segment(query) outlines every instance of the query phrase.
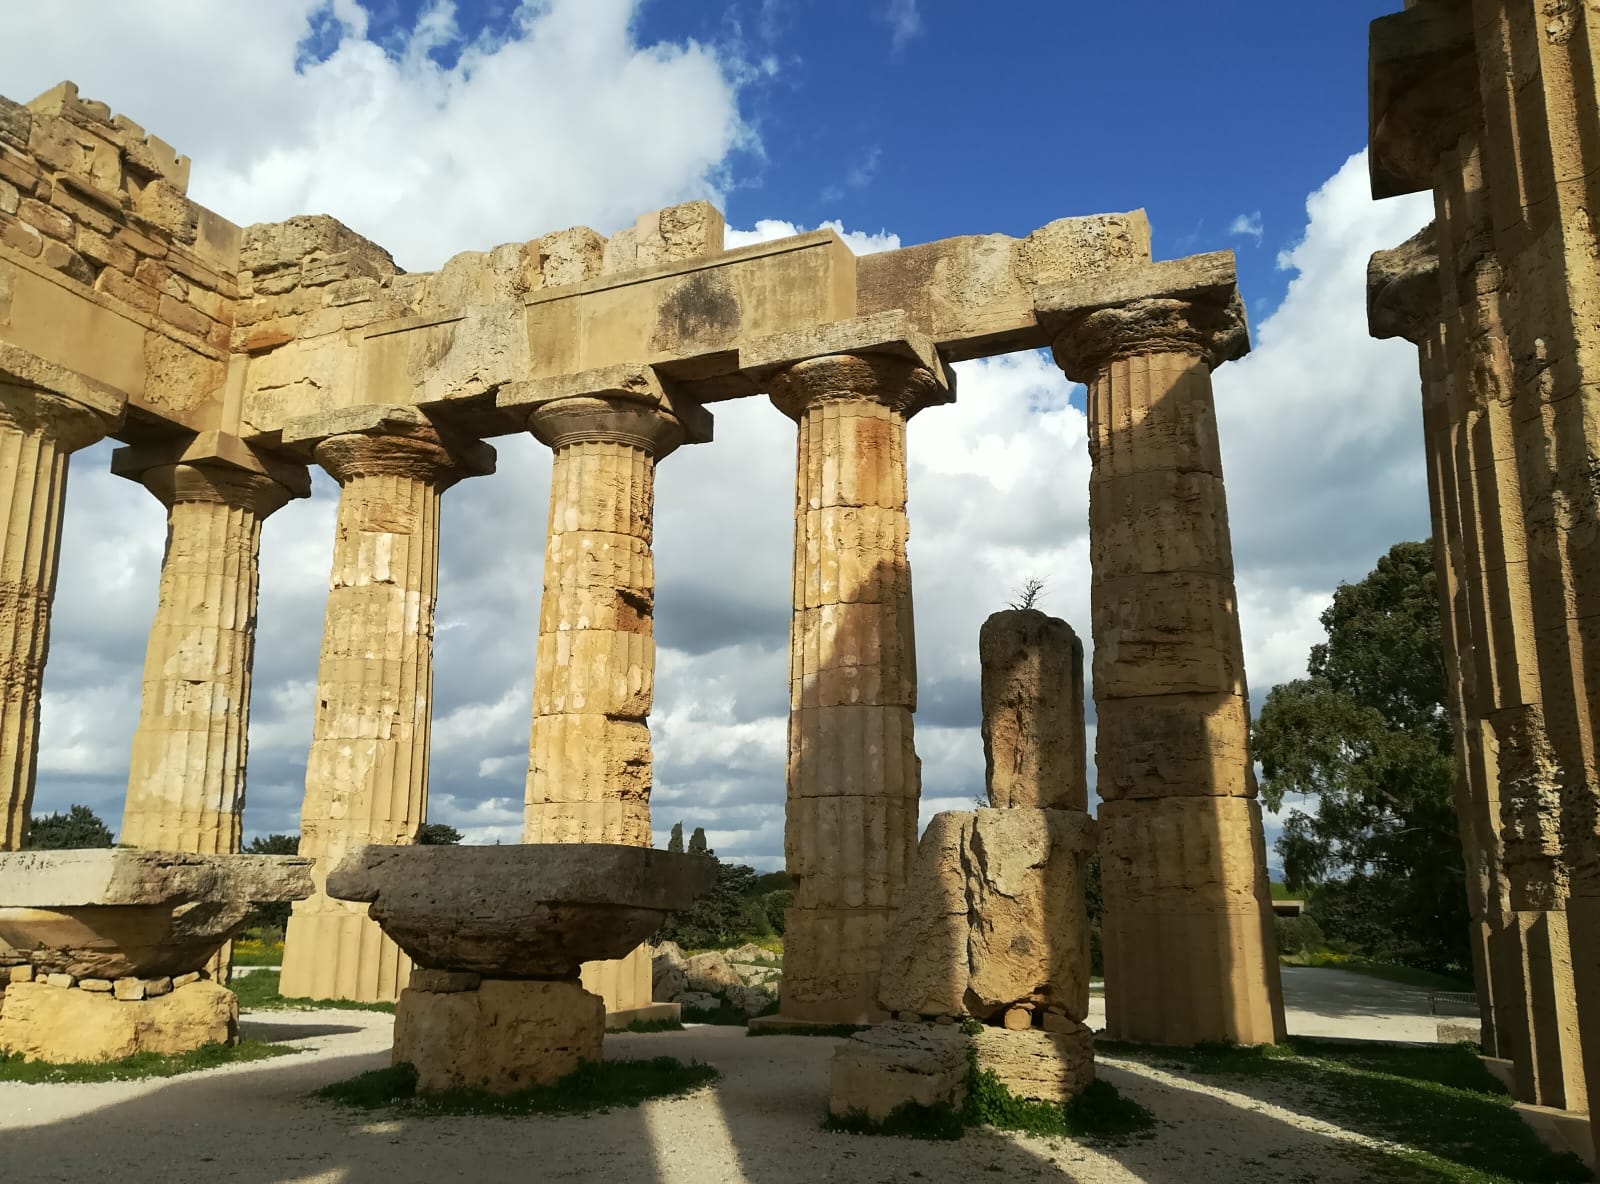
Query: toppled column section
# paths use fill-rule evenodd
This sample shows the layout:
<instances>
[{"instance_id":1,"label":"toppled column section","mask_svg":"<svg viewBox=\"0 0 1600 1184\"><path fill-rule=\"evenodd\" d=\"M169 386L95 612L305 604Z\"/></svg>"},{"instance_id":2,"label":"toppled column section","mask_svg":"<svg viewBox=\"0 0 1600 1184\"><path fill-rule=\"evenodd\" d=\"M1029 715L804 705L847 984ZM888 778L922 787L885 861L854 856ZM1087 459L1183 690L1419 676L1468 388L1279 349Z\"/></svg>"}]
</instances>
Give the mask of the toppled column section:
<instances>
[{"instance_id":1,"label":"toppled column section","mask_svg":"<svg viewBox=\"0 0 1600 1184\"><path fill-rule=\"evenodd\" d=\"M294 497L309 495L309 474L297 466L264 461L238 440L212 433L174 455L143 448L121 448L114 458L113 470L141 482L168 507L168 539L162 566L159 600L147 650L139 725L134 734L120 843L145 849L224 854L240 850L251 679L255 639L260 537L263 520Z\"/></svg>"},{"instance_id":2,"label":"toppled column section","mask_svg":"<svg viewBox=\"0 0 1600 1184\"><path fill-rule=\"evenodd\" d=\"M495 453L484 443L442 437L421 412L410 407L369 407L298 421L285 434L285 443L312 444L315 458L341 486L311 749L308 759L299 853L315 858L316 893L296 905L286 936L281 990L290 997L395 1000L410 970L409 961L359 905L328 898L322 887L329 871L356 845L411 843L426 818L432 707L432 654L438 571L439 517L442 493L464 476L492 473Z\"/></svg>"},{"instance_id":3,"label":"toppled column section","mask_svg":"<svg viewBox=\"0 0 1600 1184\"><path fill-rule=\"evenodd\" d=\"M651 550L655 465L684 442L710 439L710 416L690 400L676 400L648 368L616 367L554 383L530 383L500 394L501 407L526 409L530 430L554 451L525 806L524 839L530 843L616 843L648 848L652 842L649 806L652 770L648 717L653 699L655 656L653 634L654 570ZM587 980L614 1013L652 1007L651 964L647 951L636 950L620 965L587 967Z\"/></svg>"},{"instance_id":4,"label":"toppled column section","mask_svg":"<svg viewBox=\"0 0 1600 1184\"><path fill-rule=\"evenodd\" d=\"M877 1017L877 969L901 899L916 845L920 772L912 738L916 687L911 578L907 554L905 429L908 417L924 404L944 400L947 382L930 346L923 356L868 350L808 357L782 369L769 383L773 403L798 423L794 588L790 669L791 689L785 842L788 871L795 880L793 907L788 911L781 1015L790 1020L858 1023Z\"/></svg>"},{"instance_id":5,"label":"toppled column section","mask_svg":"<svg viewBox=\"0 0 1600 1184\"><path fill-rule=\"evenodd\" d=\"M600 997L579 985L580 963L615 961L653 933L670 911L685 908L714 883L715 865L697 857L617 844L564 843L491 847L375 846L354 849L327 879L327 893L336 898L370 905L371 916L417 965L397 1005L393 1061L414 1065L421 1093L467 1088L506 1093L557 1081L588 1061L600 1061L607 1009Z\"/></svg>"},{"instance_id":6,"label":"toppled column section","mask_svg":"<svg viewBox=\"0 0 1600 1184\"><path fill-rule=\"evenodd\" d=\"M238 1039L236 995L210 980L203 967L230 938L248 924L258 904L295 900L310 892L310 859L288 856L206 855L110 849L102 850L24 852L0 856L0 945L25 959L0 994L0 1051L53 1063L99 1062L143 1053L185 1053L208 1043L233 1043Z\"/></svg>"},{"instance_id":7,"label":"toppled column section","mask_svg":"<svg viewBox=\"0 0 1600 1184\"><path fill-rule=\"evenodd\" d=\"M1056 330L1054 354L1069 378L1088 383L1093 637L1107 998L1107 1032L1115 1038L1176 1045L1227 1039L1246 1044L1274 1042L1285 1034L1261 817L1248 747L1248 703L1211 379L1212 368L1247 351L1248 337L1229 253L1150 265L1105 282L1053 289L1038 296L1039 318Z\"/></svg>"},{"instance_id":8,"label":"toppled column section","mask_svg":"<svg viewBox=\"0 0 1600 1184\"><path fill-rule=\"evenodd\" d=\"M0 852L20 848L31 811L35 783L41 687L47 652L70 453L101 439L122 417L122 399L84 383L80 399L47 392L13 374L10 354L0 356Z\"/></svg>"},{"instance_id":9,"label":"toppled column section","mask_svg":"<svg viewBox=\"0 0 1600 1184\"><path fill-rule=\"evenodd\" d=\"M1067 623L1033 608L992 614L979 632L982 705L982 731L986 763L986 788L991 805L997 808L1029 808L1085 811L1087 807L1086 763L1081 641Z\"/></svg>"}]
</instances>

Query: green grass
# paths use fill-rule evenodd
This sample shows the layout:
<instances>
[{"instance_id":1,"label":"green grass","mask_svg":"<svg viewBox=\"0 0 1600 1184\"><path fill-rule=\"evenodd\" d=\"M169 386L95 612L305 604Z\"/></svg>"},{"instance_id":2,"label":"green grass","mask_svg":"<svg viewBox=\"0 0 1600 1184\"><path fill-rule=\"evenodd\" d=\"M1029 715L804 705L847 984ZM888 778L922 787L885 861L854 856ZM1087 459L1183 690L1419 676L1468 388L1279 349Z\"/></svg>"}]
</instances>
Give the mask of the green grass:
<instances>
[{"instance_id":1,"label":"green grass","mask_svg":"<svg viewBox=\"0 0 1600 1184\"><path fill-rule=\"evenodd\" d=\"M932 1106L907 1103L897 1108L881 1121L870 1118L865 1112L854 1111L842 1116L829 1115L824 1121L823 1129L837 1133L913 1138L946 1141L957 1140L963 1137L967 1125L962 1114L948 1104Z\"/></svg>"},{"instance_id":2,"label":"green grass","mask_svg":"<svg viewBox=\"0 0 1600 1184\"><path fill-rule=\"evenodd\" d=\"M187 1053L168 1055L147 1052L109 1062L57 1064L23 1060L20 1055L0 1053L0 1081L39 1084L106 1082L168 1077L215 1068L226 1065L258 1061L291 1054L298 1051L289 1047L245 1039L236 1045L208 1044Z\"/></svg>"},{"instance_id":3,"label":"green grass","mask_svg":"<svg viewBox=\"0 0 1600 1184\"><path fill-rule=\"evenodd\" d=\"M866 1029L867 1025L839 1024L823 1026L804 1025L751 1028L747 1034L752 1037L775 1036L796 1036L846 1038Z\"/></svg>"},{"instance_id":4,"label":"green grass","mask_svg":"<svg viewBox=\"0 0 1600 1184\"><path fill-rule=\"evenodd\" d=\"M1468 1046L1390 1046L1292 1038L1281 1046L1245 1047L1211 1044L1191 1049L1153 1048L1097 1041L1097 1053L1130 1058L1200 1076L1259 1080L1275 1091L1291 1090L1298 1110L1387 1144L1381 1148L1353 1150L1357 1157L1371 1162L1374 1177L1429 1184L1530 1184L1591 1180L1591 1175L1576 1157L1550 1151L1514 1112L1500 1082L1489 1073Z\"/></svg>"},{"instance_id":5,"label":"green grass","mask_svg":"<svg viewBox=\"0 0 1600 1184\"><path fill-rule=\"evenodd\" d=\"M713 1009L691 1009L687 1007L681 1008L681 1018L684 1023L697 1023L724 1026L746 1026L751 1018L773 1014L778 1010L778 1002L774 999L768 1008L754 1016L719 997L717 1007Z\"/></svg>"},{"instance_id":6,"label":"green grass","mask_svg":"<svg viewBox=\"0 0 1600 1184\"><path fill-rule=\"evenodd\" d=\"M317 1090L313 1096L349 1107L368 1110L394 1109L409 1114L434 1116L459 1115L498 1116L588 1113L635 1106L652 1099L685 1094L719 1078L717 1069L698 1062L687 1065L669 1056L645 1060L588 1062L553 1084L504 1095L473 1089L457 1089L434 1094L417 1094L417 1071L407 1063L368 1072Z\"/></svg>"},{"instance_id":7,"label":"green grass","mask_svg":"<svg viewBox=\"0 0 1600 1184\"><path fill-rule=\"evenodd\" d=\"M1280 960L1284 965L1345 970L1367 976L1431 991L1472 992L1475 987L1471 979L1462 975L1445 974L1394 964L1377 962L1345 955L1318 952L1283 956Z\"/></svg>"},{"instance_id":8,"label":"green grass","mask_svg":"<svg viewBox=\"0 0 1600 1184\"><path fill-rule=\"evenodd\" d=\"M281 966L283 955L283 942L279 940L264 940L253 938L240 938L233 941L231 948L231 963L237 966Z\"/></svg>"},{"instance_id":9,"label":"green grass","mask_svg":"<svg viewBox=\"0 0 1600 1184\"><path fill-rule=\"evenodd\" d=\"M636 1019L620 1031L631 1033L652 1033L668 1031L684 1031L684 1025L678 1020L660 1018L662 1019Z\"/></svg>"},{"instance_id":10,"label":"green grass","mask_svg":"<svg viewBox=\"0 0 1600 1184\"><path fill-rule=\"evenodd\" d=\"M1304 894L1291 891L1286 884L1279 882L1270 882L1271 899L1275 901L1304 899Z\"/></svg>"},{"instance_id":11,"label":"green grass","mask_svg":"<svg viewBox=\"0 0 1600 1184\"><path fill-rule=\"evenodd\" d=\"M238 998L240 1008L246 1010L296 1010L319 1009L354 1010L394 1013L395 1004L385 1002L362 1002L347 1000L315 1000L307 998L284 997L279 992L280 974L273 971L257 971L251 974L235 977L229 986Z\"/></svg>"}]
</instances>

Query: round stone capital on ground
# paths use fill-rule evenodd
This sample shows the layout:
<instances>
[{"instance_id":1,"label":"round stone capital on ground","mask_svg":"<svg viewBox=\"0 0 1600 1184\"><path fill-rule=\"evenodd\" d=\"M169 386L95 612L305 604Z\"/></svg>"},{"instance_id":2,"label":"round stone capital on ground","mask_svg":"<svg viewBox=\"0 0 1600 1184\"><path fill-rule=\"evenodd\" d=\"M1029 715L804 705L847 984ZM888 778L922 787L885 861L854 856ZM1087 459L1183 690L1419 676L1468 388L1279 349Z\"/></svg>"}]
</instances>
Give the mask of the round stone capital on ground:
<instances>
[{"instance_id":1,"label":"round stone capital on ground","mask_svg":"<svg viewBox=\"0 0 1600 1184\"><path fill-rule=\"evenodd\" d=\"M771 401L781 412L798 421L813 405L825 402L878 402L905 416L940 397L941 388L935 376L917 361L899 356L876 354L843 354L810 359L796 363L773 377L770 390Z\"/></svg>"},{"instance_id":2,"label":"round stone capital on ground","mask_svg":"<svg viewBox=\"0 0 1600 1184\"><path fill-rule=\"evenodd\" d=\"M169 509L177 504L210 504L251 511L263 519L296 497L296 493L269 476L221 463L200 462L157 466L141 474L138 479Z\"/></svg>"},{"instance_id":3,"label":"round stone capital on ground","mask_svg":"<svg viewBox=\"0 0 1600 1184\"><path fill-rule=\"evenodd\" d=\"M472 473L431 428L418 427L407 430L378 433L352 433L333 436L318 442L313 453L315 459L341 486L358 477L398 477L436 486L442 491Z\"/></svg>"},{"instance_id":4,"label":"round stone capital on ground","mask_svg":"<svg viewBox=\"0 0 1600 1184\"><path fill-rule=\"evenodd\" d=\"M681 421L659 404L631 397L602 395L561 398L534 408L529 415L529 429L535 436L554 450L581 443L614 443L634 447L647 452L658 462L682 444L687 434Z\"/></svg>"},{"instance_id":5,"label":"round stone capital on ground","mask_svg":"<svg viewBox=\"0 0 1600 1184\"><path fill-rule=\"evenodd\" d=\"M67 452L76 451L105 438L109 425L100 413L67 397L23 385L0 382L0 430L11 430L27 434L48 434L57 447Z\"/></svg>"},{"instance_id":6,"label":"round stone capital on ground","mask_svg":"<svg viewBox=\"0 0 1600 1184\"><path fill-rule=\"evenodd\" d=\"M1087 383L1094 380L1106 365L1135 356L1155 354L1175 354L1195 356L1214 369L1223 362L1242 357L1248 350L1248 328L1243 302L1236 293L1227 303L1168 297L1141 299L1120 306L1089 311L1076 316L1058 333L1053 343L1054 358L1070 380Z\"/></svg>"}]
</instances>

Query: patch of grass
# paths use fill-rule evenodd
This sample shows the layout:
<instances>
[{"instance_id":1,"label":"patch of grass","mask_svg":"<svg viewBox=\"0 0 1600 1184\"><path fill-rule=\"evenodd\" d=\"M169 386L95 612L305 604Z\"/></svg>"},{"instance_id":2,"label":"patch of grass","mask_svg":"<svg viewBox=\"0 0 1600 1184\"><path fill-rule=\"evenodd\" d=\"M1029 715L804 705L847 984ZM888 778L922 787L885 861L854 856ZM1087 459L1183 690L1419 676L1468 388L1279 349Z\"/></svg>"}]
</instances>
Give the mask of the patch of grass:
<instances>
[{"instance_id":1,"label":"patch of grass","mask_svg":"<svg viewBox=\"0 0 1600 1184\"><path fill-rule=\"evenodd\" d=\"M959 1140L965 1134L966 1123L961 1113L945 1102L934 1107L906 1102L880 1121L872 1119L863 1111L854 1111L842 1116L829 1115L824 1121L823 1129L837 1133L899 1137L946 1141Z\"/></svg>"},{"instance_id":2,"label":"patch of grass","mask_svg":"<svg viewBox=\"0 0 1600 1184\"><path fill-rule=\"evenodd\" d=\"M1462 975L1444 974L1395 964L1376 962L1347 955L1325 952L1309 952L1283 956L1280 960L1284 965L1305 967L1339 969L1425 990L1459 992L1472 992L1475 986L1470 978Z\"/></svg>"},{"instance_id":3,"label":"patch of grass","mask_svg":"<svg viewBox=\"0 0 1600 1184\"><path fill-rule=\"evenodd\" d=\"M805 1036L839 1038L848 1038L866 1029L868 1025L839 1024L823 1026L808 1026L804 1025L751 1028L747 1034L752 1037L775 1036Z\"/></svg>"},{"instance_id":4,"label":"patch of grass","mask_svg":"<svg viewBox=\"0 0 1600 1184\"><path fill-rule=\"evenodd\" d=\"M284 997L279 993L280 973L273 971L258 971L247 975L236 976L229 986L237 996L241 1010L296 1010L321 1009L375 1011L393 1014L396 1004L385 1002L361 1002L349 1000L317 1000L306 998Z\"/></svg>"},{"instance_id":5,"label":"patch of grass","mask_svg":"<svg viewBox=\"0 0 1600 1184\"><path fill-rule=\"evenodd\" d=\"M968 1080L968 1093L962 1116L969 1125L986 1125L1043 1136L1064 1136L1087 1141L1121 1145L1136 1136L1145 1136L1155 1128L1155 1119L1146 1108L1124 1097L1108 1082L1096 1080L1065 1104L1016 1098L990 1070L974 1071Z\"/></svg>"},{"instance_id":6,"label":"patch of grass","mask_svg":"<svg viewBox=\"0 0 1600 1184\"><path fill-rule=\"evenodd\" d=\"M231 962L237 966L281 966L284 946L282 940L277 940L254 938L238 938L233 941L231 951Z\"/></svg>"},{"instance_id":7,"label":"patch of grass","mask_svg":"<svg viewBox=\"0 0 1600 1184\"><path fill-rule=\"evenodd\" d=\"M555 1083L504 1095L473 1089L458 1089L435 1094L417 1094L417 1071L406 1062L317 1089L313 1096L345 1106L367 1110L394 1109L416 1115L458 1115L501 1116L586 1113L635 1106L652 1099L684 1094L717 1079L721 1074L714 1067L698 1062L686 1064L668 1056L644 1060L588 1062Z\"/></svg>"},{"instance_id":8,"label":"patch of grass","mask_svg":"<svg viewBox=\"0 0 1600 1184\"><path fill-rule=\"evenodd\" d=\"M1315 1116L1390 1145L1356 1152L1359 1157L1378 1157L1384 1165L1382 1178L1460 1184L1546 1184L1593 1179L1587 1168L1575 1156L1550 1151L1514 1112L1502 1086L1465 1045L1393 1047L1374 1044L1292 1038L1280 1046L1206 1045L1190 1049L1140 1047L1107 1041L1097 1042L1097 1051L1179 1069L1196 1075L1256 1079L1278 1086L1295 1086L1298 1107Z\"/></svg>"},{"instance_id":9,"label":"patch of grass","mask_svg":"<svg viewBox=\"0 0 1600 1184\"><path fill-rule=\"evenodd\" d=\"M769 1007L753 1016L741 1008L735 1006L719 996L717 1007L712 1009L693 1009L686 1007L681 1008L682 1021L686 1023L698 1023L725 1026L746 1026L750 1019L775 1013L778 1009L778 1002L774 999Z\"/></svg>"},{"instance_id":10,"label":"patch of grass","mask_svg":"<svg viewBox=\"0 0 1600 1184\"><path fill-rule=\"evenodd\" d=\"M140 1053L130 1057L108 1062L57 1064L24 1060L18 1054L0 1053L0 1081L39 1084L107 1082L169 1077L235 1064L263 1060L295 1053L296 1049L253 1040L244 1040L235 1045L209 1044L183 1054Z\"/></svg>"},{"instance_id":11,"label":"patch of grass","mask_svg":"<svg viewBox=\"0 0 1600 1184\"><path fill-rule=\"evenodd\" d=\"M667 1031L684 1031L684 1025L678 1020L660 1018L658 1019L636 1019L620 1031L631 1033L653 1033Z\"/></svg>"}]
</instances>

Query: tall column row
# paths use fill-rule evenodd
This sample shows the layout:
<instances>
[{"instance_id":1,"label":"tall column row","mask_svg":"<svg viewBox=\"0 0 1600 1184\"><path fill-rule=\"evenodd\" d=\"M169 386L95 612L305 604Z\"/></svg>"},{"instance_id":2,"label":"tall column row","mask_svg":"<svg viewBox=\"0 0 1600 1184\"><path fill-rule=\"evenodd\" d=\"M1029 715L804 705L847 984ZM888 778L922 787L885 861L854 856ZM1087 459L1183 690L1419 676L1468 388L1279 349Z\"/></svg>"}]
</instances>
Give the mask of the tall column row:
<instances>
[{"instance_id":1,"label":"tall column row","mask_svg":"<svg viewBox=\"0 0 1600 1184\"><path fill-rule=\"evenodd\" d=\"M1212 368L1247 348L1242 308L1230 290L1218 300L1151 297L1071 316L1055 340L1055 355L1068 377L1088 384L1091 582L1101 863L1105 908L1103 925L1108 1033L1115 1038L1173 1044L1225 1039L1247 1044L1276 1042L1285 1035L1263 830L1248 742L1249 711L1211 378Z\"/></svg>"},{"instance_id":2,"label":"tall column row","mask_svg":"<svg viewBox=\"0 0 1600 1184\"><path fill-rule=\"evenodd\" d=\"M770 386L773 403L798 424L785 847L788 871L795 881L793 906L787 912L781 1013L792 1020L860 1023L877 1013L878 966L917 845L920 768L913 741L916 675L907 514L906 417L936 389L932 374L914 360L880 355L843 355L806 360L779 373Z\"/></svg>"},{"instance_id":3,"label":"tall column row","mask_svg":"<svg viewBox=\"0 0 1600 1184\"><path fill-rule=\"evenodd\" d=\"M0 852L21 848L32 806L37 762L37 740L43 672L46 660L70 454L101 439L114 424L104 411L55 394L0 380Z\"/></svg>"}]
</instances>

